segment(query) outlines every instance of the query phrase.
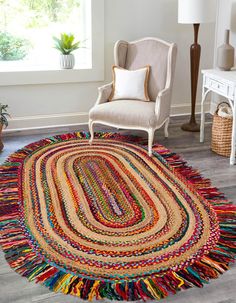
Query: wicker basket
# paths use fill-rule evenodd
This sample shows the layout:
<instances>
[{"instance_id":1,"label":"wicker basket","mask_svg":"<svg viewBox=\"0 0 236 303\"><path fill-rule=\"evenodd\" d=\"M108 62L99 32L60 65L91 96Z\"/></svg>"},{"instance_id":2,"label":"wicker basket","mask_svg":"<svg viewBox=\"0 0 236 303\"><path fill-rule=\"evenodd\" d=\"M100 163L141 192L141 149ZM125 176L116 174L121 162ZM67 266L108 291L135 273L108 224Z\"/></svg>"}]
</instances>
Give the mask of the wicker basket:
<instances>
[{"instance_id":1,"label":"wicker basket","mask_svg":"<svg viewBox=\"0 0 236 303\"><path fill-rule=\"evenodd\" d=\"M225 102L221 102L217 107L217 109L213 117L212 134L212 136L211 149L216 153L223 156L229 157L231 152L231 148L232 128L233 120L232 118L228 118L222 117L218 115L219 107L222 103L224 103L229 104Z\"/></svg>"}]
</instances>

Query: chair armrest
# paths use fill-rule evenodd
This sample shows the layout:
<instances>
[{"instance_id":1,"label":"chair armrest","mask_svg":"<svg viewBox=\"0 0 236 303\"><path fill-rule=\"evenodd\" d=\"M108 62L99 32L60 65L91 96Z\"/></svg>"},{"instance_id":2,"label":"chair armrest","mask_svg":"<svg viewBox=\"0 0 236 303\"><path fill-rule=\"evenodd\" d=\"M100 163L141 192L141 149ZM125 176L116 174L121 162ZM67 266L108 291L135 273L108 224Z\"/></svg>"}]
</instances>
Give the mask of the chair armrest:
<instances>
[{"instance_id":1,"label":"chair armrest","mask_svg":"<svg viewBox=\"0 0 236 303\"><path fill-rule=\"evenodd\" d=\"M98 97L96 101L95 105L97 105L107 102L111 94L112 90L112 83L108 83L110 84L107 84L98 88Z\"/></svg>"},{"instance_id":2,"label":"chair armrest","mask_svg":"<svg viewBox=\"0 0 236 303\"><path fill-rule=\"evenodd\" d=\"M157 116L158 121L160 121L160 123L164 122L165 119L169 117L170 113L171 98L172 94L172 89L170 88L165 88L165 89L159 92L157 97L156 100L155 112Z\"/></svg>"}]
</instances>

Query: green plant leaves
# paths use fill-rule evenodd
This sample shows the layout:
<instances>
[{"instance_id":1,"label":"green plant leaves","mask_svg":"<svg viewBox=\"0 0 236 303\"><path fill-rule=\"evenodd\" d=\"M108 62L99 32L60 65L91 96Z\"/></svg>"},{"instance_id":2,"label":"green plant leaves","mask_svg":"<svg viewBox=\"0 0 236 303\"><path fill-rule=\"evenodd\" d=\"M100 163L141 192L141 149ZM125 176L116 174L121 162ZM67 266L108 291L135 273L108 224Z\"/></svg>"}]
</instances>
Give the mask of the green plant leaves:
<instances>
[{"instance_id":1,"label":"green plant leaves","mask_svg":"<svg viewBox=\"0 0 236 303\"><path fill-rule=\"evenodd\" d=\"M15 36L10 33L6 32L0 32L0 60L7 61L16 60L20 60L24 58L28 53L29 50L31 46L30 42L26 39Z\"/></svg>"},{"instance_id":2,"label":"green plant leaves","mask_svg":"<svg viewBox=\"0 0 236 303\"><path fill-rule=\"evenodd\" d=\"M61 33L60 38L54 37L53 36L54 44L54 48L61 52L62 54L67 55L76 50L77 49L81 48L80 43L81 45L81 41L76 42L74 43L75 38L73 34L71 34Z\"/></svg>"},{"instance_id":3,"label":"green plant leaves","mask_svg":"<svg viewBox=\"0 0 236 303\"><path fill-rule=\"evenodd\" d=\"M4 125L6 128L8 125L8 117L10 117L10 116L7 111L8 107L8 105L5 105L0 103L0 124Z\"/></svg>"}]
</instances>

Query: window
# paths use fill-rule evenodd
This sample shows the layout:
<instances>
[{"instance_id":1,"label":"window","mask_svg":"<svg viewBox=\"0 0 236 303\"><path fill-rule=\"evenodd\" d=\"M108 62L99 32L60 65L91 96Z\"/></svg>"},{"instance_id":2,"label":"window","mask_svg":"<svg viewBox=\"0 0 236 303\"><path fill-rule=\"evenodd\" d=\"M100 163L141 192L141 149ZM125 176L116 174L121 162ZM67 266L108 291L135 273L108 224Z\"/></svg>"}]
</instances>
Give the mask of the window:
<instances>
[{"instance_id":1,"label":"window","mask_svg":"<svg viewBox=\"0 0 236 303\"><path fill-rule=\"evenodd\" d=\"M47 83L54 83L77 82L100 81L104 81L104 0L0 0L0 46L5 43L5 48L0 54L0 85L42 84ZM59 52L53 48L53 36L59 36L62 32L75 34L75 40L81 40L84 47L74 52L76 63L74 70L61 70L59 62Z\"/></svg>"},{"instance_id":2,"label":"window","mask_svg":"<svg viewBox=\"0 0 236 303\"><path fill-rule=\"evenodd\" d=\"M53 48L53 36L60 36L60 33L70 33L74 34L76 40L80 40L83 47L74 52L76 59L76 67L85 68L91 67L91 0L0 0L0 67L4 69L38 69L42 68L53 69L57 68L59 63L59 52Z\"/></svg>"}]
</instances>

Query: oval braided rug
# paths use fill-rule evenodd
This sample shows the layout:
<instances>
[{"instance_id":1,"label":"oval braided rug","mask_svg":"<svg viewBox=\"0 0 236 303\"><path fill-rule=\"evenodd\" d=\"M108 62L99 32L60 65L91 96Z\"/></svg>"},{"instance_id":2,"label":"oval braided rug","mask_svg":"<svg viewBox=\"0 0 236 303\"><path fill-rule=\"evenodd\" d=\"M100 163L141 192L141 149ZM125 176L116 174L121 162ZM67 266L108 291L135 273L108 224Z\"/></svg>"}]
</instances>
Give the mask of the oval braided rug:
<instances>
[{"instance_id":1,"label":"oval braided rug","mask_svg":"<svg viewBox=\"0 0 236 303\"><path fill-rule=\"evenodd\" d=\"M234 261L236 250L236 207L229 203L217 189L211 187L209 180L205 180L176 155L160 145L154 146L154 156L149 157L145 146L134 144L137 139L115 134L97 133L93 145L88 145L88 133L73 133L49 138L31 144L11 155L0 168L0 244L11 267L16 271L31 281L41 282L52 290L74 295L83 299L104 298L119 300L160 299L179 290L195 286L201 287L212 278L216 278L228 268L229 263Z\"/></svg>"}]
</instances>

